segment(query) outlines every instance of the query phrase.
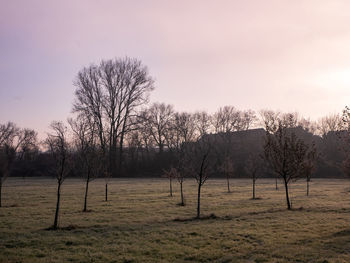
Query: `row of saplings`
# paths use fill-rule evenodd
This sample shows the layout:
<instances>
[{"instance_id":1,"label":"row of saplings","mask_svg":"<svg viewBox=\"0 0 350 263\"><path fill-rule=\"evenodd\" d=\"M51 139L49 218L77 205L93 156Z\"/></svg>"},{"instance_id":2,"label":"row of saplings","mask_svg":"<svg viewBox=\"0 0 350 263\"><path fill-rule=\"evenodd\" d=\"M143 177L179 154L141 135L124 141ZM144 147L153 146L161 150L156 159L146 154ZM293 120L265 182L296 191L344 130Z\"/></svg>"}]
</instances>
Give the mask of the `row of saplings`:
<instances>
[{"instance_id":1,"label":"row of saplings","mask_svg":"<svg viewBox=\"0 0 350 263\"><path fill-rule=\"evenodd\" d=\"M315 169L316 153L314 145L306 145L302 140L298 139L294 133L290 133L281 126L274 134L267 133L264 148L264 152L260 154L250 155L245 163L245 170L252 180L252 200L256 199L256 192L255 188L257 179L271 168L276 175L275 180L275 189L278 190L278 178L282 179L285 188L287 208L291 211L291 203L288 189L290 182L295 181L302 178L306 179L306 195L309 196L310 182L311 176ZM215 152L208 141L202 140L197 142L191 149L184 150L176 166L164 171L164 177L169 178L169 195L173 197L173 187L172 183L174 179L179 183L180 191L180 200L179 205L185 206L185 200L183 190L183 184L186 177L194 177L198 186L197 191L197 211L196 218L200 219L200 211L201 189L211 174L214 174L214 169L218 170L226 177L227 192L230 193L230 179L234 173L234 167L231 157L225 156L221 162L217 158L216 162L211 152Z\"/></svg>"},{"instance_id":2,"label":"row of saplings","mask_svg":"<svg viewBox=\"0 0 350 263\"><path fill-rule=\"evenodd\" d=\"M281 123L272 130L266 130L266 138L262 153L249 157L246 163L246 170L251 175L253 182L253 198L255 198L255 183L258 177L258 173L264 166L268 166L277 176L281 178L285 186L287 206L291 210L291 204L289 199L288 188L289 183L298 179L303 178L307 178L307 195L308 193L310 177L314 169L314 165L316 157L316 151L314 145L307 145L289 129ZM223 158L218 158L218 153L215 149L214 144L209 137L203 136L196 141L183 145L177 156L175 164L172 168L164 173L172 180L176 178L180 184L181 200L181 205L185 205L183 193L183 183L186 177L190 176L195 178L198 186L197 205L197 211L196 218L200 218L200 207L201 189L209 177L216 169L220 169L225 175L227 179L227 185L228 191L230 191L229 178L233 171L233 167L231 159L227 156ZM84 168L84 172L86 175L86 186L84 200L84 207L83 211L87 211L87 199L89 182L102 170L101 166L105 165L105 159L102 158L103 154L96 154L94 149L86 148L81 156L79 162L72 161L70 146L68 142L65 126L60 122L55 122L51 126L54 132L48 136L46 143L51 154L55 162L55 167L57 182L57 200L54 221L54 223L50 229L58 229L58 222L60 206L61 188L63 183L73 166L80 162ZM107 198L107 180L106 185L106 202Z\"/></svg>"}]
</instances>

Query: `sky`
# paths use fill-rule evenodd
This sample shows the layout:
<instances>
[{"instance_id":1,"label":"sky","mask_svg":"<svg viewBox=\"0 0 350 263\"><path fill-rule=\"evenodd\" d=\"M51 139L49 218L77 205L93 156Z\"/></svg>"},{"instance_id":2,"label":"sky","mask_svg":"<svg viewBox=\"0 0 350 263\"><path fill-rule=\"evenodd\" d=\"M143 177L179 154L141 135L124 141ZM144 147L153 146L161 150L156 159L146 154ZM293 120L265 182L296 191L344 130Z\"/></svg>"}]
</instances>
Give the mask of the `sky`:
<instances>
[{"instance_id":1,"label":"sky","mask_svg":"<svg viewBox=\"0 0 350 263\"><path fill-rule=\"evenodd\" d=\"M231 105L239 109L269 109L285 111L297 111L302 115L315 120L328 114L341 112L350 101L350 1L324 0L247 0L243 1L171 0L148 1L140 0L117 1L99 0L62 0L58 1L38 0L0 0L0 124L10 120L22 127L35 128L43 137L52 120L66 120L71 113L75 87L72 83L80 69L93 63L98 63L103 59L128 56L140 59L149 69L150 74L155 80L155 88L150 97L151 102L164 102L172 105L179 111L207 110L211 113L216 111L220 106Z\"/></svg>"}]
</instances>

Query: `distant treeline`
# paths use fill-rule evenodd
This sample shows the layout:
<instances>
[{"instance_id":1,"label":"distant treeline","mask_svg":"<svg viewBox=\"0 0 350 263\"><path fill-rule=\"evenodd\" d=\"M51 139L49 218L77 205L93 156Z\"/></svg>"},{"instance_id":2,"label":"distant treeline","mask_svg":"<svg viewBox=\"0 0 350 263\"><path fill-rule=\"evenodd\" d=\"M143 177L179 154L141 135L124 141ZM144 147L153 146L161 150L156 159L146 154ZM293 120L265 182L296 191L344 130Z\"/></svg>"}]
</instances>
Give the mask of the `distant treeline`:
<instances>
[{"instance_id":1,"label":"distant treeline","mask_svg":"<svg viewBox=\"0 0 350 263\"><path fill-rule=\"evenodd\" d=\"M335 131L331 131L322 136L316 135L300 127L294 129L300 137L307 143L315 143L318 155L316 162L316 169L312 177L325 178L340 178L345 177L342 166L345 156L342 146L343 142L339 133ZM164 175L163 171L168 169L173 165L173 161L175 154L172 149L166 148L160 153L159 148L151 147L147 149L143 147L135 146L127 146L124 151L124 159L122 172L114 177L160 177ZM230 132L231 142L230 147L232 150L231 158L234 166L234 172L232 178L250 178L246 171L245 166L246 160L252 155L256 153L261 153L265 138L266 131L263 128ZM34 154L16 160L10 176L25 177L55 176L51 173L55 162L49 153L39 151ZM220 133L207 135L217 142L216 147L219 153L224 151L227 146L222 144ZM68 176L75 177L80 177L84 176L79 169L73 169ZM275 175L267 169L261 177L275 177ZM213 175L213 177L224 177L223 173L218 168Z\"/></svg>"}]
</instances>

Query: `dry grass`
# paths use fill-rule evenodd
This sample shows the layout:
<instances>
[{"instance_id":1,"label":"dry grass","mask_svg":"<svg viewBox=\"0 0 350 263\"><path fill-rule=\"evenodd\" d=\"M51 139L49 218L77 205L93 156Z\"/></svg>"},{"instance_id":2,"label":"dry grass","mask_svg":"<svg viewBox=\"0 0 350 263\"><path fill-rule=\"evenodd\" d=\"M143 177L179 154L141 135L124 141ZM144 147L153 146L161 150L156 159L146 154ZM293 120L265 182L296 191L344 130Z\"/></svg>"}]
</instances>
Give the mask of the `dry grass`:
<instances>
[{"instance_id":1,"label":"dry grass","mask_svg":"<svg viewBox=\"0 0 350 263\"><path fill-rule=\"evenodd\" d=\"M57 231L46 230L53 222L56 185L53 179L11 179L7 181L3 190L3 202L6 207L0 208L0 262L245 262L350 262L350 202L349 183L345 180L312 180L310 197L305 196L306 187L304 182L293 184L291 188L294 211L286 211L284 191L282 187L276 192L273 180L263 179L257 181L257 192L258 200L251 200L251 182L247 180L232 180L232 193L225 193L225 180L211 180L203 187L202 213L205 219L201 220L194 220L196 201L196 190L194 181L186 181L184 186L187 205L183 207L177 205L179 198L178 191L173 198L168 196L168 181L158 179L118 179L110 181L110 202L104 202L104 180L92 181L87 213L82 213L84 185L83 181L74 179L67 180L63 186L60 222L61 229Z\"/></svg>"}]
</instances>

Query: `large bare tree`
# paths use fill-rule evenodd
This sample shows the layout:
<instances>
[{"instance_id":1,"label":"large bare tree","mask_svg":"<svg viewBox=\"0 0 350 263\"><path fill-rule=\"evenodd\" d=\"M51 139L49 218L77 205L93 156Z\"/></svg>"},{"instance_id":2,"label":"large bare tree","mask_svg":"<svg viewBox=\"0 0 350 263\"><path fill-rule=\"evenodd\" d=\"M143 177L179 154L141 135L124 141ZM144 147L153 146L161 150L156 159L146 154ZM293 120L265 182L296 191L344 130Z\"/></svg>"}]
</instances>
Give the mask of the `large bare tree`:
<instances>
[{"instance_id":1,"label":"large bare tree","mask_svg":"<svg viewBox=\"0 0 350 263\"><path fill-rule=\"evenodd\" d=\"M94 64L82 69L78 74L74 83L76 87L75 94L76 98L73 107L74 111L87 115L93 119L97 126L97 130L100 146L105 158L108 162L105 173L106 177L112 176L116 176L118 169L121 173L123 158L123 148L126 135L134 128L133 118L136 114L137 108L148 101L149 94L154 88L154 81L149 75L147 67L142 64L139 60L127 57L125 58L118 58L111 60L104 60L98 65ZM106 190L107 192L108 181L106 179Z\"/></svg>"},{"instance_id":2,"label":"large bare tree","mask_svg":"<svg viewBox=\"0 0 350 263\"><path fill-rule=\"evenodd\" d=\"M61 195L61 188L64 181L68 175L72 165L71 146L68 140L68 130L66 126L61 122L55 121L51 123L50 127L53 132L49 133L45 141L48 151L51 155L54 161L54 166L53 172L57 180L57 194L56 207L53 226L52 224L52 229L57 229L59 216Z\"/></svg>"}]
</instances>

